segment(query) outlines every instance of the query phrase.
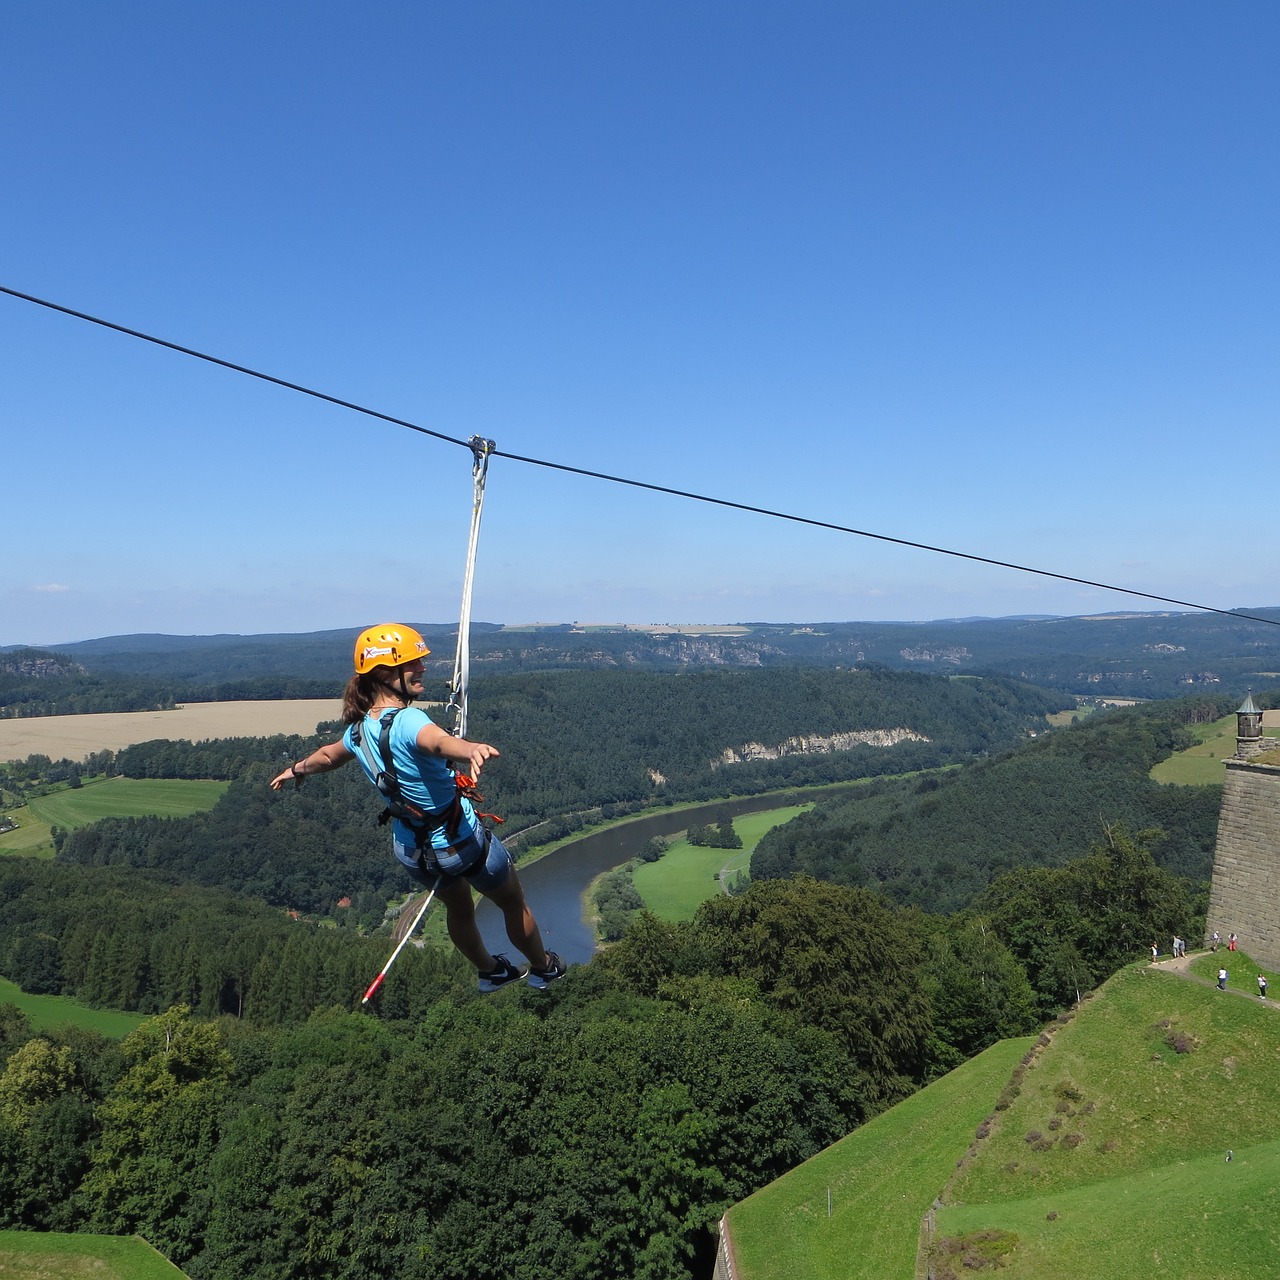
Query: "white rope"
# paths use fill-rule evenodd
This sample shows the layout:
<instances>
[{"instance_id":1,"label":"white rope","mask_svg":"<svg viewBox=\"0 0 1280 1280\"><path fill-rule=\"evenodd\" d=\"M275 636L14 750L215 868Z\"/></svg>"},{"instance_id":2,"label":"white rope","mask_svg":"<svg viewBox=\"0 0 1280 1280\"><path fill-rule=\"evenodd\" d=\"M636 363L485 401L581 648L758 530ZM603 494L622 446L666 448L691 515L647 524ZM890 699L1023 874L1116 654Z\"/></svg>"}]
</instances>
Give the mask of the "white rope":
<instances>
[{"instance_id":1,"label":"white rope","mask_svg":"<svg viewBox=\"0 0 1280 1280\"><path fill-rule=\"evenodd\" d=\"M465 737L467 726L467 693L469 681L469 641L474 573L489 457L496 448L495 442L474 435L469 442L473 453L473 500L471 524L464 576L453 680L447 711L453 714L452 734L460 738Z\"/></svg>"}]
</instances>

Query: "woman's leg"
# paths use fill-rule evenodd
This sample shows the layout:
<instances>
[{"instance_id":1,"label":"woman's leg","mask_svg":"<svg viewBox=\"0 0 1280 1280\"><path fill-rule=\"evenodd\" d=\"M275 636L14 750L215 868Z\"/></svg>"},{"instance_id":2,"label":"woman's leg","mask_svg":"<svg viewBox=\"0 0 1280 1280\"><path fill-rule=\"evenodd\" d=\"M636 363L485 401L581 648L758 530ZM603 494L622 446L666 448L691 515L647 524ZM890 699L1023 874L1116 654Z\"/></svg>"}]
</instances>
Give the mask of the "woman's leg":
<instances>
[{"instance_id":1,"label":"woman's leg","mask_svg":"<svg viewBox=\"0 0 1280 1280\"><path fill-rule=\"evenodd\" d=\"M502 911L507 935L514 946L538 969L546 968L548 963L547 955L537 923L528 906L516 870L512 865L505 880L496 888L484 890L485 895Z\"/></svg>"},{"instance_id":2,"label":"woman's leg","mask_svg":"<svg viewBox=\"0 0 1280 1280\"><path fill-rule=\"evenodd\" d=\"M471 886L464 880L452 877L443 877L435 893L445 906L447 915L447 929L453 945L479 972L488 972L494 968L495 958L488 949L477 926Z\"/></svg>"}]
</instances>

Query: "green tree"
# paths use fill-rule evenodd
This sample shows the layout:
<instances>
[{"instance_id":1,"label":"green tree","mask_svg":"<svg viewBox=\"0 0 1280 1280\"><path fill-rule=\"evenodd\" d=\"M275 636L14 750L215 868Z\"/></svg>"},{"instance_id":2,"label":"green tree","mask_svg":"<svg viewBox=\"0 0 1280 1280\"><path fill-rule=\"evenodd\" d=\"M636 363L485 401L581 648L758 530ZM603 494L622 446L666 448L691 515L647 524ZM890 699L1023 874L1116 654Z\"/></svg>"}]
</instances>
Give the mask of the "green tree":
<instances>
[{"instance_id":1,"label":"green tree","mask_svg":"<svg viewBox=\"0 0 1280 1280\"><path fill-rule=\"evenodd\" d=\"M123 1042L127 1070L101 1107L102 1138L82 1187L94 1228L109 1234L140 1233L181 1265L200 1248L208 1211L210 1162L217 1146L222 1111L234 1065L215 1024L195 1021L186 1007L177 1007L138 1026Z\"/></svg>"}]
</instances>

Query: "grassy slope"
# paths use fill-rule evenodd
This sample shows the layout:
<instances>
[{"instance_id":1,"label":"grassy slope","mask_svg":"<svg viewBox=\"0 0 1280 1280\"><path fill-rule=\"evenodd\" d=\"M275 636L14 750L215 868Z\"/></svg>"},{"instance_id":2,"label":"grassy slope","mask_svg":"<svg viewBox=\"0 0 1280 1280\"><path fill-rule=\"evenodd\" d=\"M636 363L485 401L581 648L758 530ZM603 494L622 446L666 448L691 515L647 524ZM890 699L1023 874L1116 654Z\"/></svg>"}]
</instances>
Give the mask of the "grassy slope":
<instances>
[{"instance_id":1,"label":"grassy slope","mask_svg":"<svg viewBox=\"0 0 1280 1280\"><path fill-rule=\"evenodd\" d=\"M1175 1162L1144 1172L1025 1200L945 1210L938 1215L940 1230L953 1235L991 1228L1014 1232L1019 1239L1008 1266L998 1271L1003 1280L1080 1280L1096 1276L1123 1277L1171 1276L1237 1280L1275 1276L1280 1252L1280 1141L1234 1152L1229 1164L1222 1153Z\"/></svg>"},{"instance_id":2,"label":"grassy slope","mask_svg":"<svg viewBox=\"0 0 1280 1280\"><path fill-rule=\"evenodd\" d=\"M1111 1280L1119 1276L1271 1277L1280 1272L1280 1143L1275 1140L1274 1104L1280 1093L1280 1004L1256 998L1255 967L1244 952L1196 957L1191 973L1208 980L1221 962L1231 970L1231 991L1139 964L1119 973L1060 1030L1026 1070L1017 1097L973 1155L956 1168L1029 1041L1006 1042L908 1100L731 1210L728 1220L742 1280L790 1280L794 1277L907 1278L913 1275L916 1223L938 1194L949 1205L936 1214L940 1236L993 1228L1016 1232L1019 1244L998 1274L1013 1279ZM1180 1031L1191 1037L1192 1052L1178 1053L1165 1038ZM1036 1152L1026 1138L1035 1131L1053 1143ZM827 1186L833 1188L833 1217L825 1217Z\"/></svg>"},{"instance_id":3,"label":"grassy slope","mask_svg":"<svg viewBox=\"0 0 1280 1280\"><path fill-rule=\"evenodd\" d=\"M63 1280L70 1277L93 1276L97 1280L180 1280L185 1275L139 1237L116 1237L73 1234L0 1231L0 1273L8 1280Z\"/></svg>"},{"instance_id":4,"label":"grassy slope","mask_svg":"<svg viewBox=\"0 0 1280 1280\"><path fill-rule=\"evenodd\" d=\"M958 1176L947 1198L966 1207L939 1212L937 1229L947 1235L991 1226L1017 1231L1021 1242L1003 1276L1068 1276L1078 1280L1138 1274L1236 1276L1274 1276L1280 1228L1269 1221L1280 1157L1272 1111L1280 1082L1280 1009L1138 965L1121 972L1063 1028L1023 1081L1021 1093L972 1164ZM1172 1031L1193 1036L1193 1051L1180 1055L1164 1041ZM1069 1082L1083 1096L1059 1114L1059 1086ZM1033 1130L1058 1141L1047 1151L1034 1151L1025 1139ZM1230 958L1237 972L1254 971L1241 952ZM1066 1134L1079 1134L1081 1143L1071 1151L1060 1142ZM1219 957L1200 958L1195 967L1216 966ZM1062 1123L1056 1133L1048 1128L1053 1117Z\"/></svg>"},{"instance_id":5,"label":"grassy slope","mask_svg":"<svg viewBox=\"0 0 1280 1280\"><path fill-rule=\"evenodd\" d=\"M1156 782L1188 785L1201 785L1223 782L1223 760L1235 754L1237 721L1234 713L1213 722L1194 726L1192 731L1197 740L1196 745L1157 764L1150 770L1150 775ZM1267 729L1265 736L1280 736L1275 729Z\"/></svg>"},{"instance_id":6,"label":"grassy slope","mask_svg":"<svg viewBox=\"0 0 1280 1280\"><path fill-rule=\"evenodd\" d=\"M637 890L650 910L664 920L691 920L699 904L720 891L719 875L724 868L727 875L747 868L756 845L767 831L810 809L812 805L801 805L745 815L734 819L734 827L744 842L741 851L691 846L685 839L675 842L658 862L638 865L632 873Z\"/></svg>"},{"instance_id":7,"label":"grassy slope","mask_svg":"<svg viewBox=\"0 0 1280 1280\"><path fill-rule=\"evenodd\" d=\"M136 1014L113 1010L92 1008L65 996L32 995L25 993L15 984L0 977L0 1004L14 1004L23 1012L37 1031L49 1030L70 1024L96 1031L109 1038L122 1038L142 1022L147 1015Z\"/></svg>"},{"instance_id":8,"label":"grassy slope","mask_svg":"<svg viewBox=\"0 0 1280 1280\"><path fill-rule=\"evenodd\" d=\"M1002 1042L876 1119L729 1211L730 1232L741 1280L881 1280L912 1275L921 1219L939 1192L1010 1073L1033 1042L1032 1038ZM831 1188L832 1214L827 1216L827 1188Z\"/></svg>"},{"instance_id":9,"label":"grassy slope","mask_svg":"<svg viewBox=\"0 0 1280 1280\"><path fill-rule=\"evenodd\" d=\"M8 813L22 824L19 829L0 836L0 852L28 856L42 852L52 853L51 827L55 825L68 830L84 826L101 818L151 816L180 817L211 808L230 784L220 781L192 780L145 780L114 777L92 781L77 789L64 789L31 801L29 805Z\"/></svg>"}]
</instances>

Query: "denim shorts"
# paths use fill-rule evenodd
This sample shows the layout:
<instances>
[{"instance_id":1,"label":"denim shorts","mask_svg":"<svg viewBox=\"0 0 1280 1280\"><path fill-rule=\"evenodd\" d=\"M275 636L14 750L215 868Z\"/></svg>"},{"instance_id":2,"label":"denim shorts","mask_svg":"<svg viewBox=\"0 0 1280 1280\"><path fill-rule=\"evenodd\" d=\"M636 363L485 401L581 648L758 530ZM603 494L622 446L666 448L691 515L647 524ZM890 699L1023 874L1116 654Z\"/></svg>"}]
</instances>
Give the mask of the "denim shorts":
<instances>
[{"instance_id":1,"label":"denim shorts","mask_svg":"<svg viewBox=\"0 0 1280 1280\"><path fill-rule=\"evenodd\" d=\"M437 889L442 880L464 878L475 888L483 893L497 889L507 880L513 864L509 852L497 837L478 825L474 832L446 850L428 848L422 851L423 857L419 861L419 850L394 841L395 856L414 879L427 889Z\"/></svg>"}]
</instances>

